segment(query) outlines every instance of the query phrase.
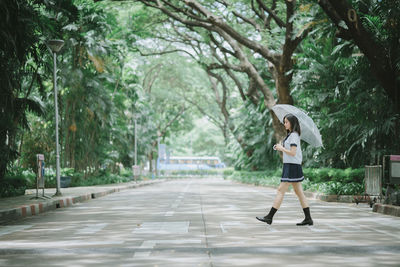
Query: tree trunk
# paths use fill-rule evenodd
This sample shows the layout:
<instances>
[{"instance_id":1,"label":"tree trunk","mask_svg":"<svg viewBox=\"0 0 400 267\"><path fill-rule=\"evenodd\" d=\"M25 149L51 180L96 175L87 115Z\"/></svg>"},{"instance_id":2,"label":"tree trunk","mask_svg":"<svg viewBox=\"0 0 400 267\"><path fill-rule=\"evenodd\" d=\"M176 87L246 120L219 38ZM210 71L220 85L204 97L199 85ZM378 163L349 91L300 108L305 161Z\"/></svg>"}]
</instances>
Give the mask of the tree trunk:
<instances>
[{"instance_id":1,"label":"tree trunk","mask_svg":"<svg viewBox=\"0 0 400 267\"><path fill-rule=\"evenodd\" d=\"M149 172L152 173L153 166L152 165L152 156L150 152L147 156L149 163Z\"/></svg>"}]
</instances>

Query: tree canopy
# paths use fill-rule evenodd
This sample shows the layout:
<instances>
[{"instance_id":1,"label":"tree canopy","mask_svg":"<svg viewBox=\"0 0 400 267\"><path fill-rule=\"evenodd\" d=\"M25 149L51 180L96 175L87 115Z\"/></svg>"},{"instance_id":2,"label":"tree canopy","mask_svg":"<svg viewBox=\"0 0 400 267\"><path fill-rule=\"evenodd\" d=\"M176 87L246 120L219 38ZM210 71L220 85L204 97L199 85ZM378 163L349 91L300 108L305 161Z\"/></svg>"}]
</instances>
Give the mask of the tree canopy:
<instances>
[{"instance_id":1,"label":"tree canopy","mask_svg":"<svg viewBox=\"0 0 400 267\"><path fill-rule=\"evenodd\" d=\"M13 0L0 3L0 30L3 40L0 45L1 82L0 115L0 180L10 169L17 167L34 168L36 153L43 153L51 166L55 161L55 132L52 71L52 56L45 45L48 39L62 39L66 44L57 56L58 72L61 162L63 167L69 167L90 174L105 168L115 169L118 164L133 166L135 138L138 142L139 163L143 165L156 159L158 142L166 143L176 154L217 155L238 169L258 170L274 168L280 163L280 158L272 149L273 144L282 140L287 133L271 109L275 104L292 104L305 110L313 119L321 131L324 147L318 149L305 145L304 165L346 168L380 163L383 155L400 153L399 133L400 125L399 79L400 75L400 0L307 1L303 0L183 0L94 1L72 0L55 2L39 0Z\"/></svg>"}]
</instances>

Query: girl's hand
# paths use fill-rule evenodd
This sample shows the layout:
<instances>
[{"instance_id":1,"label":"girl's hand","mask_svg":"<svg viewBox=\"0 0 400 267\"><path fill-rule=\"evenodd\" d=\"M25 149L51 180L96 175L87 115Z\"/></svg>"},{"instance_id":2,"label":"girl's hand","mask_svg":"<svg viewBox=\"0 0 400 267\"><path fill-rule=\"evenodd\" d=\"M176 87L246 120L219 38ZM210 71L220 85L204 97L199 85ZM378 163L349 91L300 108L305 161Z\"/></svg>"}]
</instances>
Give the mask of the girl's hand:
<instances>
[{"instance_id":1,"label":"girl's hand","mask_svg":"<svg viewBox=\"0 0 400 267\"><path fill-rule=\"evenodd\" d=\"M280 144L277 144L274 146L275 150L282 151L283 151L284 147Z\"/></svg>"}]
</instances>

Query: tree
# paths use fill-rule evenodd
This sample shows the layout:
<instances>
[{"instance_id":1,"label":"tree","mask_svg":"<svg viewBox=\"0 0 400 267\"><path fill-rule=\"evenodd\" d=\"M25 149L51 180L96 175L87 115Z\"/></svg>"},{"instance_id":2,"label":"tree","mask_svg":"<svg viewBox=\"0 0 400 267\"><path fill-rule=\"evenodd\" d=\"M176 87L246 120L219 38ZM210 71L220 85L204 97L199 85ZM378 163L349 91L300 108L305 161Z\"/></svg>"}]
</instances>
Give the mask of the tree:
<instances>
[{"instance_id":1,"label":"tree","mask_svg":"<svg viewBox=\"0 0 400 267\"><path fill-rule=\"evenodd\" d=\"M0 104L1 108L0 115L0 179L3 178L7 168L18 156L17 146L18 134L25 129L29 128L26 115L28 111L34 112L40 115L42 114L42 108L39 101L31 96L38 88L42 97L46 96L42 81L47 76L40 71L45 65L41 57L46 57L46 48L41 36L54 37L59 29L54 20L42 15L40 11L46 12L66 10L70 12L64 17L65 21L75 17L76 11L70 1L64 1L56 5L47 1L1 1L0 6L1 27L0 31L3 39L0 45L0 60L1 74L0 83L1 91Z\"/></svg>"},{"instance_id":2,"label":"tree","mask_svg":"<svg viewBox=\"0 0 400 267\"><path fill-rule=\"evenodd\" d=\"M308 18L302 13L296 14L297 1L286 1L283 6L272 0L270 8L262 1L252 1L244 3L240 1L198 1L194 0L180 1L155 0L149 1L142 0L143 4L160 10L174 20L190 29L201 28L219 36L217 41L220 49L224 49L224 42L230 46L230 53L239 59L241 69L248 74L249 78L263 94L265 105L269 110L276 102L272 92L249 59L249 54L241 47L244 46L263 57L268 63L272 77L275 81L278 103L293 103L289 88L292 77L292 69L293 65L292 58L294 51L309 32L314 23L310 20L299 28L295 27L295 18ZM283 127L273 114L274 122L273 124L277 140L285 135ZM279 29L278 34L273 34L272 28ZM274 38L280 40L274 42ZM240 28L240 24L245 25ZM285 33L280 36L280 32Z\"/></svg>"},{"instance_id":3,"label":"tree","mask_svg":"<svg viewBox=\"0 0 400 267\"><path fill-rule=\"evenodd\" d=\"M369 61L372 71L386 92L398 112L400 112L400 85L399 81L400 65L400 52L398 44L398 39L400 36L400 1L396 0L390 0L374 1L376 0L360 1L334 0L321 0L317 2L326 13L338 29L337 33L337 37L353 41Z\"/></svg>"}]
</instances>

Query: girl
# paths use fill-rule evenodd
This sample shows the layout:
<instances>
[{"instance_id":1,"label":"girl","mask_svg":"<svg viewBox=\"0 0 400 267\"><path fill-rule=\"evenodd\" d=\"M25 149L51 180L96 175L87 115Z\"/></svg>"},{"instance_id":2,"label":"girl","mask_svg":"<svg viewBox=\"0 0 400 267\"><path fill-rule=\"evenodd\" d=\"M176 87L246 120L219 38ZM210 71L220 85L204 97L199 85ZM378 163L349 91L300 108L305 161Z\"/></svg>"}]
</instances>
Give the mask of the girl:
<instances>
[{"instance_id":1,"label":"girl","mask_svg":"<svg viewBox=\"0 0 400 267\"><path fill-rule=\"evenodd\" d=\"M299 199L305 215L305 219L296 225L313 225L313 221L311 217L308 203L303 191L301 183L304 179L302 168L302 153L300 143L300 138L301 132L300 125L297 118L293 114L289 114L284 117L283 122L288 134L282 143L284 145L278 144L274 145L274 150L281 151L283 152L283 169L281 182L277 190L277 194L269 214L263 217L255 217L259 220L268 224L272 224L273 217L277 210L279 209L284 197L284 195L290 184L292 185L296 194Z\"/></svg>"}]
</instances>

